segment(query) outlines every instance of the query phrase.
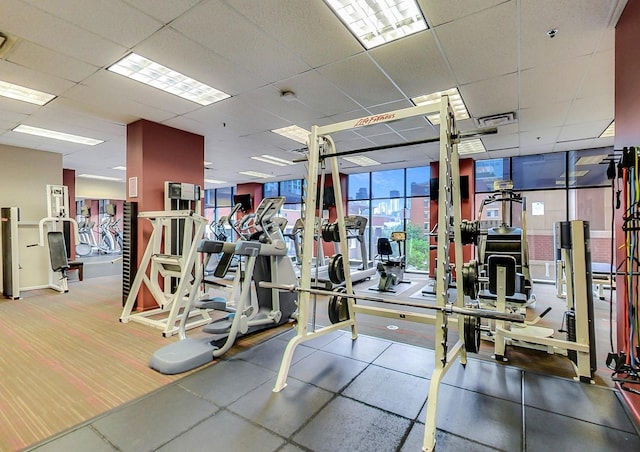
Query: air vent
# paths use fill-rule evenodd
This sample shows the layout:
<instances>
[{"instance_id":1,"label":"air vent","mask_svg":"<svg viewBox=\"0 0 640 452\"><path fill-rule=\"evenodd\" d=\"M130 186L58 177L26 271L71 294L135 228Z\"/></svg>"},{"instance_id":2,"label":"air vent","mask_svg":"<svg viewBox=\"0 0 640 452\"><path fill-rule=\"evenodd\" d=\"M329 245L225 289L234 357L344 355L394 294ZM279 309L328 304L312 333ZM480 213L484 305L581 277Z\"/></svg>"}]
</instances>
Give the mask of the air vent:
<instances>
[{"instance_id":1,"label":"air vent","mask_svg":"<svg viewBox=\"0 0 640 452\"><path fill-rule=\"evenodd\" d=\"M505 113L488 116L476 119L477 127L482 128L495 127L514 123L518 122L517 121L514 111L509 113Z\"/></svg>"}]
</instances>

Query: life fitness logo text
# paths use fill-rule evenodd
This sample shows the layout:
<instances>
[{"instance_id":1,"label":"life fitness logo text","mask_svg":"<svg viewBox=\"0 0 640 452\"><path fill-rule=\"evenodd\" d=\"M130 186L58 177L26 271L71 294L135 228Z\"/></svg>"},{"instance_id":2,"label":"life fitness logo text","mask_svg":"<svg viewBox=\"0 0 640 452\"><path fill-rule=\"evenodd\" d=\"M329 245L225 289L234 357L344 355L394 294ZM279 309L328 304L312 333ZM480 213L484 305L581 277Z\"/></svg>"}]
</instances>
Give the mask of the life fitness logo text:
<instances>
[{"instance_id":1,"label":"life fitness logo text","mask_svg":"<svg viewBox=\"0 0 640 452\"><path fill-rule=\"evenodd\" d=\"M396 116L394 113L377 115L376 115L359 119L355 124L354 127L365 126L392 119Z\"/></svg>"}]
</instances>

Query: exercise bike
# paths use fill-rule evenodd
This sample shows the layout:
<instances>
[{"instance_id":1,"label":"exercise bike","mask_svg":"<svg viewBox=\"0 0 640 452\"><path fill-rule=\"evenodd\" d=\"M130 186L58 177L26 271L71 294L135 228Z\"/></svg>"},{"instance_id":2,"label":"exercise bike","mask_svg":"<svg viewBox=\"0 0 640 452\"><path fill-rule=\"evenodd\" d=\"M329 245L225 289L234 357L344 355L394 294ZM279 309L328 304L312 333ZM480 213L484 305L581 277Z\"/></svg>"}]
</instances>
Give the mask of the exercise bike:
<instances>
[{"instance_id":1,"label":"exercise bike","mask_svg":"<svg viewBox=\"0 0 640 452\"><path fill-rule=\"evenodd\" d=\"M406 251L405 247L406 241L406 233L403 231L396 231L391 233L390 239L386 238L379 238L377 244L377 249L380 260L377 265L377 271L379 275L379 280L377 290L383 292L395 292L395 287L401 283L408 283L408 281L403 281L405 267L406 265ZM398 257L392 257L393 253L391 242L396 242L398 245Z\"/></svg>"}]
</instances>

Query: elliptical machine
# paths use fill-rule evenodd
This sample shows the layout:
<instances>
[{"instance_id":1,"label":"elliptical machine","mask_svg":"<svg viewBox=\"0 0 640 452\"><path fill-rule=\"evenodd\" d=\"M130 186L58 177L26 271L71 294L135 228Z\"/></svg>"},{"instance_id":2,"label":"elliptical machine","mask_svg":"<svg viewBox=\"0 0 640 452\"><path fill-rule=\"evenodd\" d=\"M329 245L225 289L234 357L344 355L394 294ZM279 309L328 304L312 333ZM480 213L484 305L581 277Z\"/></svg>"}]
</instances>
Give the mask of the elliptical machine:
<instances>
[{"instance_id":1,"label":"elliptical machine","mask_svg":"<svg viewBox=\"0 0 640 452\"><path fill-rule=\"evenodd\" d=\"M204 240L200 243L198 251L205 254L205 260L212 253L233 253L242 257L244 261L244 268L239 268L236 280L240 288L238 299L227 301L219 297L209 298L198 301L196 291L192 291L184 309L187 313L194 309L202 309L225 312L227 315L206 325L202 331L211 335L202 339L195 339L186 337L186 320L189 315L183 315L179 328L179 340L156 351L151 358L150 367L164 374L175 374L185 372L205 364L222 355L230 349L237 338L254 332L284 324L292 318L297 308L297 294L292 292L282 292L277 289L267 289L254 285L254 281L267 281L285 284L296 284L297 280L280 225L275 216L285 201L284 197L263 198L255 214L255 231L249 238L240 240L234 244L227 242ZM202 280L202 269L195 274L198 281ZM217 269L216 276L224 275L224 271ZM255 286L256 296L251 296ZM221 258L221 263L228 260Z\"/></svg>"}]
</instances>

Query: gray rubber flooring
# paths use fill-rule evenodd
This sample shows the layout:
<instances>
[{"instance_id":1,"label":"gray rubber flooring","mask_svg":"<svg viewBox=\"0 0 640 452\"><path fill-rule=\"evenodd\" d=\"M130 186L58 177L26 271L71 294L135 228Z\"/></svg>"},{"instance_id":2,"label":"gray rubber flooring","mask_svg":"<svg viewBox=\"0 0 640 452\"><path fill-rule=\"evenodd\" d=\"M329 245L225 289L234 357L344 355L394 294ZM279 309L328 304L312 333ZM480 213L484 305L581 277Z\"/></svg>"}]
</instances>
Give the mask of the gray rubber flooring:
<instances>
[{"instance_id":1,"label":"gray rubber flooring","mask_svg":"<svg viewBox=\"0 0 640 452\"><path fill-rule=\"evenodd\" d=\"M131 402L32 448L38 451L262 451L420 451L423 441L426 400L435 354L430 350L361 335L355 342L348 333L340 331L309 341L297 347L286 388L278 394L272 392L283 351L293 331L289 331L251 349L198 371L141 399ZM436 451L607 451L640 450L638 430L615 390L555 377L545 376L498 364L469 358L465 368L456 362L446 375L440 387L437 420Z\"/></svg>"}]
</instances>

